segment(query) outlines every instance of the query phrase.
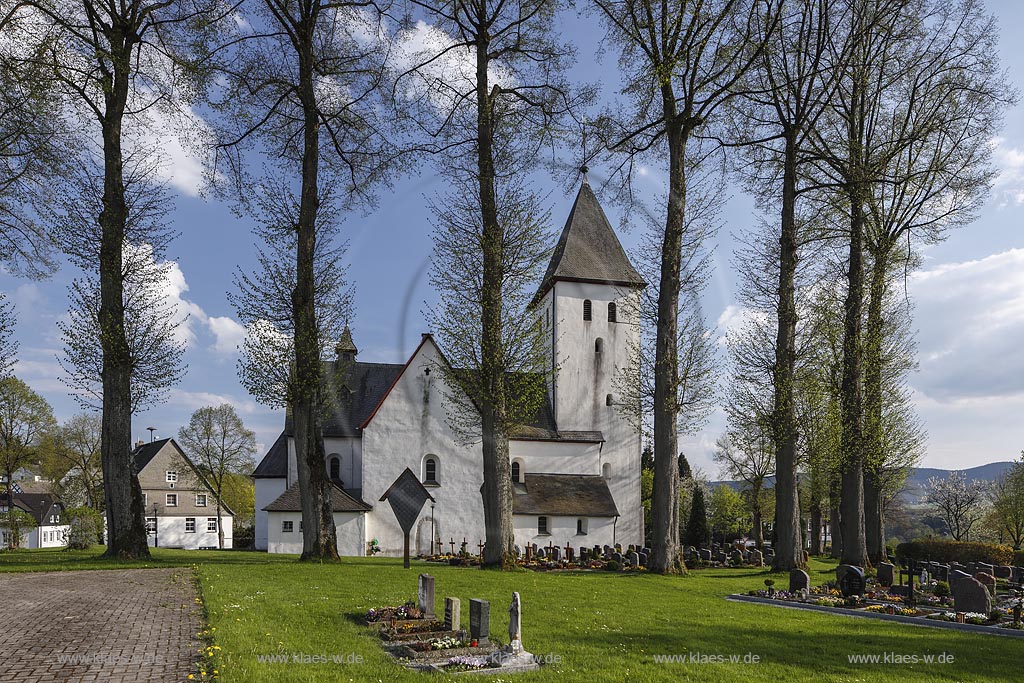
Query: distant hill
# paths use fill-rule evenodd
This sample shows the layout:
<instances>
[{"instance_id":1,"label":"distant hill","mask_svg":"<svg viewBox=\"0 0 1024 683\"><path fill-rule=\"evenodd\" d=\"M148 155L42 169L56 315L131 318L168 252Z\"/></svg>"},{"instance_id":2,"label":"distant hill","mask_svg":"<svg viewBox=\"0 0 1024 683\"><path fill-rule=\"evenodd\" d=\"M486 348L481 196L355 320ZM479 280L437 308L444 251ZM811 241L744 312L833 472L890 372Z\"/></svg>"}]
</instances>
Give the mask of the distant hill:
<instances>
[{"instance_id":1,"label":"distant hill","mask_svg":"<svg viewBox=\"0 0 1024 683\"><path fill-rule=\"evenodd\" d=\"M905 489L901 496L903 504L909 507L923 506L926 495L927 480L932 477L944 478L949 476L953 470L930 468L914 468L908 478ZM968 480L993 481L1005 473L1014 463L1009 461L1000 461L986 464L963 470ZM728 480L710 482L714 486L725 484L739 490L743 487L743 482ZM774 478L769 478L765 486L774 487Z\"/></svg>"}]
</instances>

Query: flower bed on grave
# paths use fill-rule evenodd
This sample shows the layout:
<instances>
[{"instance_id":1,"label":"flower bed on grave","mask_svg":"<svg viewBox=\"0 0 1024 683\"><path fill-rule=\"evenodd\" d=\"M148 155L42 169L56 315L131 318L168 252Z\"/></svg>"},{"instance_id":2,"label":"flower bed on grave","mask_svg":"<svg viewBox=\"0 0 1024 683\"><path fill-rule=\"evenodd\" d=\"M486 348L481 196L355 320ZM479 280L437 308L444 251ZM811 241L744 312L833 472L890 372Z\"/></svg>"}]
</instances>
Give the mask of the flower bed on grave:
<instances>
[{"instance_id":1,"label":"flower bed on grave","mask_svg":"<svg viewBox=\"0 0 1024 683\"><path fill-rule=\"evenodd\" d=\"M382 626L379 633L382 640L395 641L406 641L429 640L437 638L446 638L455 636L455 631L446 630L444 622L435 620L408 620L406 621L396 621Z\"/></svg>"},{"instance_id":2,"label":"flower bed on grave","mask_svg":"<svg viewBox=\"0 0 1024 683\"><path fill-rule=\"evenodd\" d=\"M393 619L402 620L413 620L422 618L422 614L414 601L408 600L403 605L397 606L388 606L372 608L364 614L363 620L366 625L389 622Z\"/></svg>"},{"instance_id":3,"label":"flower bed on grave","mask_svg":"<svg viewBox=\"0 0 1024 683\"><path fill-rule=\"evenodd\" d=\"M833 582L798 592L773 590L774 581L768 578L765 582L766 589L752 590L746 594L750 597L834 609L838 611L857 612L919 618L923 620L955 623L1023 631L1024 594L1018 592L1014 595L998 595L993 598L993 609L987 614L973 612L959 613L950 609L955 606L953 599L948 595L948 584L931 580L915 588L913 604L909 604L905 595L895 595L869 578L869 586L863 596L843 596Z\"/></svg>"}]
</instances>

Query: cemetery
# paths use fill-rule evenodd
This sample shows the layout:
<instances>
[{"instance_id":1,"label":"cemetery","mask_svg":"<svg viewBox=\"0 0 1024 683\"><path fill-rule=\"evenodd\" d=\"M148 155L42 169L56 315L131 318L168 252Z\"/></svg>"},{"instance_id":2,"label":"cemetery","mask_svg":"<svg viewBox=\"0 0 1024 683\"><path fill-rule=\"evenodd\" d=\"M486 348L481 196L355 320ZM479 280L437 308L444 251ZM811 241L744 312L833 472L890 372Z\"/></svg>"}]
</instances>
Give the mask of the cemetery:
<instances>
[{"instance_id":1,"label":"cemetery","mask_svg":"<svg viewBox=\"0 0 1024 683\"><path fill-rule=\"evenodd\" d=\"M795 569L790 572L787 590L777 589L773 578L764 579L764 587L729 596L729 600L753 602L889 620L912 624L972 631L1024 638L1024 567L999 566L983 563L963 564L908 560L899 565L884 561L869 575L860 567L840 565L836 568L835 579L813 586L807 571Z\"/></svg>"}]
</instances>

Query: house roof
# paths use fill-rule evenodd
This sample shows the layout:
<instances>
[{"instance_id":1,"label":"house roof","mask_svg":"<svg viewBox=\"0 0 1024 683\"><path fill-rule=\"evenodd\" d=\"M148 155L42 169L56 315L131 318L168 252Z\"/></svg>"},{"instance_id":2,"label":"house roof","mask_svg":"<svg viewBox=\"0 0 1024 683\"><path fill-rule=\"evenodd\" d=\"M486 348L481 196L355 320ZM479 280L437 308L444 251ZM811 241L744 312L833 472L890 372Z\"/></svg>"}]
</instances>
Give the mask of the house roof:
<instances>
[{"instance_id":1,"label":"house roof","mask_svg":"<svg viewBox=\"0 0 1024 683\"><path fill-rule=\"evenodd\" d=\"M643 289L647 284L631 263L588 182L584 178L541 284L531 303L535 306L557 280L606 284Z\"/></svg>"},{"instance_id":2,"label":"house roof","mask_svg":"<svg viewBox=\"0 0 1024 683\"><path fill-rule=\"evenodd\" d=\"M136 474L141 473L152 461L161 450L169 443L173 446L177 453L195 474L198 480L198 484L206 488L210 494L216 496L215 490L200 470L173 438L163 439L139 445L132 453L135 465ZM233 512L220 497L220 505L224 513L233 516Z\"/></svg>"},{"instance_id":3,"label":"house roof","mask_svg":"<svg viewBox=\"0 0 1024 683\"><path fill-rule=\"evenodd\" d=\"M323 366L325 380L329 388L327 393L333 400L322 426L324 437L353 437L359 435L362 428L386 396L407 364L366 363L360 362L347 363L343 366L336 361L324 361ZM285 433L290 436L294 434L293 420L290 411L286 416Z\"/></svg>"},{"instance_id":4,"label":"house roof","mask_svg":"<svg viewBox=\"0 0 1024 683\"><path fill-rule=\"evenodd\" d=\"M283 432L277 439L253 472L251 476L254 478L274 478L287 476L288 456L288 434Z\"/></svg>"},{"instance_id":5,"label":"house roof","mask_svg":"<svg viewBox=\"0 0 1024 683\"><path fill-rule=\"evenodd\" d=\"M22 493L13 496L13 505L19 508L29 514L33 517L37 525L43 525L45 522L52 508L56 505L63 506L63 503L55 496L49 493Z\"/></svg>"},{"instance_id":6,"label":"house roof","mask_svg":"<svg viewBox=\"0 0 1024 683\"><path fill-rule=\"evenodd\" d=\"M348 494L335 484L331 483L331 491L332 511L337 512L364 512L369 511L373 508L363 501ZM276 499L262 509L269 512L296 512L301 511L301 498L297 481Z\"/></svg>"},{"instance_id":7,"label":"house roof","mask_svg":"<svg viewBox=\"0 0 1024 683\"><path fill-rule=\"evenodd\" d=\"M513 514L591 517L615 517L619 515L615 502L604 478L596 475L526 473L525 484L514 486L513 503Z\"/></svg>"},{"instance_id":8,"label":"house roof","mask_svg":"<svg viewBox=\"0 0 1024 683\"><path fill-rule=\"evenodd\" d=\"M133 452L136 474L142 471L171 439L167 438L139 445Z\"/></svg>"}]
</instances>

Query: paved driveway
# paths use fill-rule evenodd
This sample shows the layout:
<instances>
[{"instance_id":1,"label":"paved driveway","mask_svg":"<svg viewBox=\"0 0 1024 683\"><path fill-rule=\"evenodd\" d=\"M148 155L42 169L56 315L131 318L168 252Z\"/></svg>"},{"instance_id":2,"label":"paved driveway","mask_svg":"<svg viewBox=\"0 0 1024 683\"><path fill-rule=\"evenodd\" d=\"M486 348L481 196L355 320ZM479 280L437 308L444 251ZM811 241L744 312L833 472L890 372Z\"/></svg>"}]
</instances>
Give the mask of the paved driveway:
<instances>
[{"instance_id":1,"label":"paved driveway","mask_svg":"<svg viewBox=\"0 0 1024 683\"><path fill-rule=\"evenodd\" d=\"M77 682L144 683L172 683L186 680L200 643L196 638L201 622L189 569L183 568L0 574L0 680L22 683Z\"/></svg>"}]
</instances>

